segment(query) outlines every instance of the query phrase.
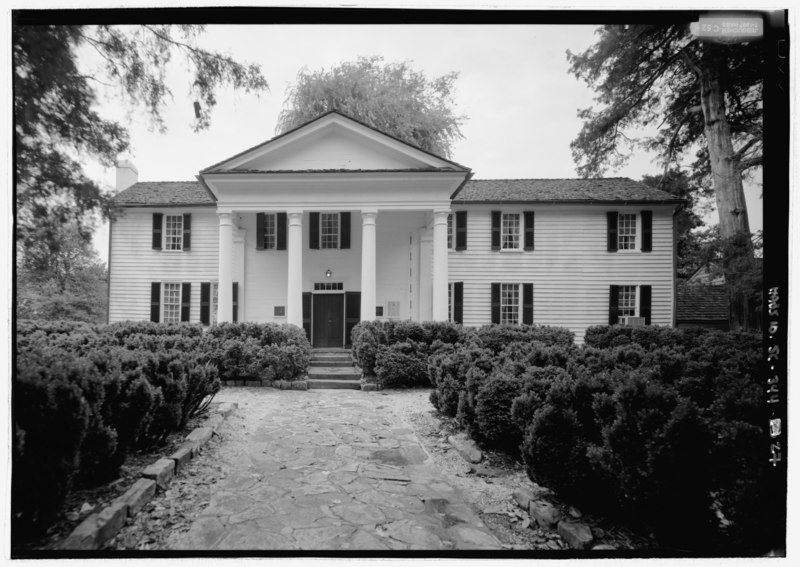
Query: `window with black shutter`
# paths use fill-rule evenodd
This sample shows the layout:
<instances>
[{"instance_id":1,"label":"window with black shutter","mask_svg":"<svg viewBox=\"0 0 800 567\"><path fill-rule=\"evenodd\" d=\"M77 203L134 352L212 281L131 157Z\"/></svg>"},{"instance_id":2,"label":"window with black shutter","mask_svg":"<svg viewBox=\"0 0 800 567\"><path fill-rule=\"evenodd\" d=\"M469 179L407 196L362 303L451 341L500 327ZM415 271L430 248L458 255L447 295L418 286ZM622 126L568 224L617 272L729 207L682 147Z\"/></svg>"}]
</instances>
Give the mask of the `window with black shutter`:
<instances>
[{"instance_id":1,"label":"window with black shutter","mask_svg":"<svg viewBox=\"0 0 800 567\"><path fill-rule=\"evenodd\" d=\"M533 325L533 302L534 288L533 283L525 283L521 285L523 289L522 300L522 308L523 312L522 317L522 323L528 325Z\"/></svg>"},{"instance_id":2,"label":"window with black shutter","mask_svg":"<svg viewBox=\"0 0 800 567\"><path fill-rule=\"evenodd\" d=\"M609 288L609 300L608 325L614 325L618 323L619 315L619 285L611 285Z\"/></svg>"},{"instance_id":3,"label":"window with black shutter","mask_svg":"<svg viewBox=\"0 0 800 567\"><path fill-rule=\"evenodd\" d=\"M643 317L645 320L645 325L650 325L651 323L652 286L648 285L642 285L639 289L639 317Z\"/></svg>"},{"instance_id":4,"label":"window with black shutter","mask_svg":"<svg viewBox=\"0 0 800 567\"><path fill-rule=\"evenodd\" d=\"M211 284L208 282L202 282L200 289L200 320L202 324L208 326L211 320L210 314L211 306Z\"/></svg>"},{"instance_id":5,"label":"window with black shutter","mask_svg":"<svg viewBox=\"0 0 800 567\"><path fill-rule=\"evenodd\" d=\"M189 251L191 248L191 214L183 214L183 236L182 249L185 251Z\"/></svg>"},{"instance_id":6,"label":"window with black shutter","mask_svg":"<svg viewBox=\"0 0 800 567\"><path fill-rule=\"evenodd\" d=\"M452 321L456 323L463 324L463 282L455 282L451 285L453 286L452 297L453 308L452 315Z\"/></svg>"},{"instance_id":7,"label":"window with black shutter","mask_svg":"<svg viewBox=\"0 0 800 567\"><path fill-rule=\"evenodd\" d=\"M652 211L641 211L642 235L641 252L652 252L652 247L653 228L652 223Z\"/></svg>"},{"instance_id":8,"label":"window with black shutter","mask_svg":"<svg viewBox=\"0 0 800 567\"><path fill-rule=\"evenodd\" d=\"M455 211L455 250L459 251L467 249L467 211Z\"/></svg>"},{"instance_id":9,"label":"window with black shutter","mask_svg":"<svg viewBox=\"0 0 800 567\"><path fill-rule=\"evenodd\" d=\"M151 282L151 302L150 321L155 322L159 322L160 314L161 288L160 282Z\"/></svg>"},{"instance_id":10,"label":"window with black shutter","mask_svg":"<svg viewBox=\"0 0 800 567\"><path fill-rule=\"evenodd\" d=\"M500 324L500 304L500 289L501 283L491 283L491 322L496 324Z\"/></svg>"},{"instance_id":11,"label":"window with black shutter","mask_svg":"<svg viewBox=\"0 0 800 567\"><path fill-rule=\"evenodd\" d=\"M181 300L181 313L180 318L181 322L190 322L191 298L191 283L182 283Z\"/></svg>"},{"instance_id":12,"label":"window with black shutter","mask_svg":"<svg viewBox=\"0 0 800 567\"><path fill-rule=\"evenodd\" d=\"M607 212L607 252L617 252L618 248L618 212Z\"/></svg>"},{"instance_id":13,"label":"window with black shutter","mask_svg":"<svg viewBox=\"0 0 800 567\"><path fill-rule=\"evenodd\" d=\"M501 250L501 219L502 213L499 211L491 211L491 250Z\"/></svg>"},{"instance_id":14,"label":"window with black shutter","mask_svg":"<svg viewBox=\"0 0 800 567\"><path fill-rule=\"evenodd\" d=\"M161 251L162 247L163 213L153 213L152 218L152 249Z\"/></svg>"},{"instance_id":15,"label":"window with black shutter","mask_svg":"<svg viewBox=\"0 0 800 567\"><path fill-rule=\"evenodd\" d=\"M232 318L233 322L238 322L238 282L233 282L232 287Z\"/></svg>"},{"instance_id":16,"label":"window with black shutter","mask_svg":"<svg viewBox=\"0 0 800 567\"><path fill-rule=\"evenodd\" d=\"M319 234L320 212L311 212L309 215L309 249L320 249L319 238Z\"/></svg>"},{"instance_id":17,"label":"window with black shutter","mask_svg":"<svg viewBox=\"0 0 800 567\"><path fill-rule=\"evenodd\" d=\"M340 249L350 249L351 231L351 212L340 212Z\"/></svg>"},{"instance_id":18,"label":"window with black shutter","mask_svg":"<svg viewBox=\"0 0 800 567\"><path fill-rule=\"evenodd\" d=\"M526 211L524 214L524 251L530 251L534 250L534 211Z\"/></svg>"}]
</instances>

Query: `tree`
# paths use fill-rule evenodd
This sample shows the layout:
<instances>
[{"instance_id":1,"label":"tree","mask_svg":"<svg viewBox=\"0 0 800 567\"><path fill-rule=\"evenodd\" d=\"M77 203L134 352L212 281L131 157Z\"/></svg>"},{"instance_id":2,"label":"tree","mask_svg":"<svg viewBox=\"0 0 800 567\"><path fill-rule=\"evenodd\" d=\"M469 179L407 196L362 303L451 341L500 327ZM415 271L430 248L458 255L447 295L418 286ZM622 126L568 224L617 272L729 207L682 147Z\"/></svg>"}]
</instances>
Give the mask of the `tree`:
<instances>
[{"instance_id":1,"label":"tree","mask_svg":"<svg viewBox=\"0 0 800 567\"><path fill-rule=\"evenodd\" d=\"M743 173L762 164L762 104L764 53L760 42L725 44L701 41L692 35L688 25L611 25L600 28L598 42L582 54L568 53L572 73L585 81L598 92L597 100L603 107L597 111L591 108L579 111L585 125L571 146L581 176L601 175L609 166L621 166L627 158L618 149L622 143L640 141L646 148L660 152L665 171L685 152L697 148L696 159L692 166L696 177L711 176L720 218L720 231L723 238L738 237L750 241L750 231L742 181ZM654 135L631 140L626 132L634 127L658 125Z\"/></svg>"},{"instance_id":2,"label":"tree","mask_svg":"<svg viewBox=\"0 0 800 567\"><path fill-rule=\"evenodd\" d=\"M328 71L321 70L313 72L303 69L298 73L297 82L290 88L278 121L277 133L286 132L328 111L336 110L406 142L429 152L446 157L451 156L452 144L463 137L459 128L467 117L454 114L453 90L458 74L454 72L428 81L423 73L412 70L408 62L384 64L381 56L361 57L355 62L346 62Z\"/></svg>"},{"instance_id":3,"label":"tree","mask_svg":"<svg viewBox=\"0 0 800 567\"><path fill-rule=\"evenodd\" d=\"M716 202L725 269L733 273L741 273L741 263L754 263L751 235L743 186L743 175L762 164L763 130L762 102L764 54L761 42L721 43L702 41L692 35L689 25L610 25L599 28L599 41L582 54L568 53L572 73L595 89L601 109L582 109L578 115L585 121L581 131L571 145L579 173L585 177L600 175L609 167L617 167L625 163L626 157L619 149L621 145L637 144L660 153L665 172L687 152L694 149L693 179L711 179ZM656 126L656 134L634 138L629 136L631 128ZM733 305L735 313L750 312L749 306ZM744 296L740 294L734 301L741 302Z\"/></svg>"},{"instance_id":4,"label":"tree","mask_svg":"<svg viewBox=\"0 0 800 567\"><path fill-rule=\"evenodd\" d=\"M107 270L105 264L100 262L94 247L83 239L76 223L70 222L59 227L58 234L60 245L55 253L46 240L40 239L28 247L24 254L18 254L17 277L17 314L19 318L56 320L73 320L99 324L107 323Z\"/></svg>"},{"instance_id":5,"label":"tree","mask_svg":"<svg viewBox=\"0 0 800 567\"><path fill-rule=\"evenodd\" d=\"M60 244L57 238L60 225L72 222L85 242L90 240L92 223L96 213L110 214L109 200L98 185L86 176L81 165L83 159L91 157L108 167L113 166L119 154L127 150L131 142L124 125L102 118L97 111L98 94L95 85L116 86L131 105L142 108L155 126L164 131L165 127L161 112L171 92L166 85L166 67L173 54L181 53L191 69L190 95L194 101L196 131L207 128L216 102L216 92L225 85L248 92L260 92L268 87L259 66L238 63L229 56L199 48L196 42L204 26L143 25L139 26L61 26L23 25L17 17L13 26L14 106L16 166L15 173L17 216L16 237L23 251L44 237L57 255ZM78 61L78 49L88 46L103 60L102 70L93 75L83 74Z\"/></svg>"}]
</instances>

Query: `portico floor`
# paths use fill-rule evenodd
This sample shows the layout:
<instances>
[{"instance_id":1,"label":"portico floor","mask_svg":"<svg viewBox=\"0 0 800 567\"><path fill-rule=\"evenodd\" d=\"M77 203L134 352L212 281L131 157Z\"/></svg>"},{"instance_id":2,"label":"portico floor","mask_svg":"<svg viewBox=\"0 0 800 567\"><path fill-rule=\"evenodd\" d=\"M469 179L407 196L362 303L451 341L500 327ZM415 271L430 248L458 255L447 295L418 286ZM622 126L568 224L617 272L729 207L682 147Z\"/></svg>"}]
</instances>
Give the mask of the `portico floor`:
<instances>
[{"instance_id":1,"label":"portico floor","mask_svg":"<svg viewBox=\"0 0 800 567\"><path fill-rule=\"evenodd\" d=\"M188 532L171 536L167 547L178 550L426 550L501 549L501 546L440 470L434 466L411 428L400 417L382 404L378 393L335 390L282 391L265 388L224 388L217 399L238 402L239 408L222 427L218 458L228 471L207 506L199 512Z\"/></svg>"}]
</instances>

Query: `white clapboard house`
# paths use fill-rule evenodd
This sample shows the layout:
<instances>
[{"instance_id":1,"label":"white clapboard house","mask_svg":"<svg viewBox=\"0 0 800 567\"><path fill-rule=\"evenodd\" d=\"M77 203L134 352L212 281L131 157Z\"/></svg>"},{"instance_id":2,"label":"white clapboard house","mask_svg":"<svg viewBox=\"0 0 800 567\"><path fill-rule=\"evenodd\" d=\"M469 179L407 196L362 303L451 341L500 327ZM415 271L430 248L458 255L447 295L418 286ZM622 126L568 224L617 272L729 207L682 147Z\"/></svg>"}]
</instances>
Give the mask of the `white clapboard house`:
<instances>
[{"instance_id":1,"label":"white clapboard house","mask_svg":"<svg viewBox=\"0 0 800 567\"><path fill-rule=\"evenodd\" d=\"M129 161L120 162L117 172L117 215L110 228L109 321L148 320L163 322L187 321L211 325L224 320L289 323L304 327L314 347L348 346L351 328L362 319L453 320L472 327L490 323L555 325L572 329L580 342L587 326L612 323L673 325L675 317L675 212L679 198L625 178L472 180L471 169L417 148L337 112L329 112L304 125L200 171L193 182L138 182L138 171Z\"/></svg>"}]
</instances>

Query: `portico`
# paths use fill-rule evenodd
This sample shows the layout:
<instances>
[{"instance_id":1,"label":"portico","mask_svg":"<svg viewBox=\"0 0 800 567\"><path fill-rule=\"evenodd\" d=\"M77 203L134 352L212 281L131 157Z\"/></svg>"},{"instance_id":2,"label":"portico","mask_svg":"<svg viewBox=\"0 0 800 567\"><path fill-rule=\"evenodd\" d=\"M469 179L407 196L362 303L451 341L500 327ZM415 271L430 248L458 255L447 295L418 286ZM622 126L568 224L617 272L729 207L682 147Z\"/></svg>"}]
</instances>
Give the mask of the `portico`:
<instances>
[{"instance_id":1,"label":"portico","mask_svg":"<svg viewBox=\"0 0 800 567\"><path fill-rule=\"evenodd\" d=\"M376 317L423 320L448 320L448 219L451 195L467 178L469 170L405 144L334 112L285 136L273 140L201 172L199 179L214 197L219 220L218 321L232 320L234 289L238 293L238 320L287 322L305 328L311 340L327 346L323 326L330 326L334 344L340 331L347 343L350 329L360 320L372 320ZM321 298L325 295L342 295L341 299Z\"/></svg>"}]
</instances>

